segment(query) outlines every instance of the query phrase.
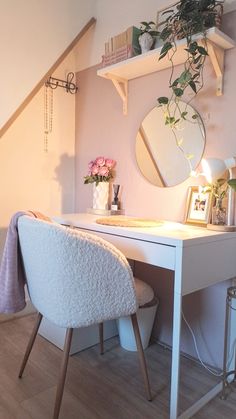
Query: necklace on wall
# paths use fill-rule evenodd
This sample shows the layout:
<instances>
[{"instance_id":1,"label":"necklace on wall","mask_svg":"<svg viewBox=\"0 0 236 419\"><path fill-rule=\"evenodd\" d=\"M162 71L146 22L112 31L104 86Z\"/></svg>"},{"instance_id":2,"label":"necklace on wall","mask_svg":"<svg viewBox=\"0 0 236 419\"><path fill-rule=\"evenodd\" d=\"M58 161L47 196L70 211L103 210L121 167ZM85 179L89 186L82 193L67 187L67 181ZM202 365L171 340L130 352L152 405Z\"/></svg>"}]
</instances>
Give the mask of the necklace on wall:
<instances>
[{"instance_id":1,"label":"necklace on wall","mask_svg":"<svg viewBox=\"0 0 236 419\"><path fill-rule=\"evenodd\" d=\"M46 153L48 152L49 138L50 134L52 133L53 125L53 89L45 85L44 88L44 152Z\"/></svg>"}]
</instances>

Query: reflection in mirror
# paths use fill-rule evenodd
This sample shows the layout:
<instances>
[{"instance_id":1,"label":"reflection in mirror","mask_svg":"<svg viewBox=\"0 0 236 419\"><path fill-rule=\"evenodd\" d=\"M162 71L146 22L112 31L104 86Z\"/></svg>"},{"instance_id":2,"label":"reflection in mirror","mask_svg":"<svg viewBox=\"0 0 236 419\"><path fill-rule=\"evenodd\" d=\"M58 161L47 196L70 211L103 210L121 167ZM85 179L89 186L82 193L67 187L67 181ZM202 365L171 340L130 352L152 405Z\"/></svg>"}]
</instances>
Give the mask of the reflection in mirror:
<instances>
[{"instance_id":1,"label":"reflection in mirror","mask_svg":"<svg viewBox=\"0 0 236 419\"><path fill-rule=\"evenodd\" d=\"M186 120L183 120L173 128L165 124L162 107L155 107L147 114L140 126L136 139L136 158L140 170L146 179L156 186L163 187L174 186L184 181L190 176L190 172L196 169L201 160L205 145L205 133L203 123L199 115L191 106L183 102L179 102L181 112L187 112Z\"/></svg>"}]
</instances>

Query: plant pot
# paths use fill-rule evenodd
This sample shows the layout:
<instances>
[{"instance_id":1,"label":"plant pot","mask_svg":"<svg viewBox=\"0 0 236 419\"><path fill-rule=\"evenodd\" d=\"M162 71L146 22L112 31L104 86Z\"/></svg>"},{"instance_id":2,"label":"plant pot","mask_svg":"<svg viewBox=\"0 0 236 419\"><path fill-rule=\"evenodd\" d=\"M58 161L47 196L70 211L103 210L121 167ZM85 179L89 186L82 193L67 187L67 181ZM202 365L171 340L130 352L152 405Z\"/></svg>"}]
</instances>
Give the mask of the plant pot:
<instances>
[{"instance_id":1,"label":"plant pot","mask_svg":"<svg viewBox=\"0 0 236 419\"><path fill-rule=\"evenodd\" d=\"M143 53L148 52L151 48L153 44L154 40L152 36L152 35L147 32L145 32L139 36L139 42L141 49L141 53Z\"/></svg>"},{"instance_id":2,"label":"plant pot","mask_svg":"<svg viewBox=\"0 0 236 419\"><path fill-rule=\"evenodd\" d=\"M215 225L226 225L227 223L227 209L222 204L222 199L216 199L216 203L214 207L212 209L212 224Z\"/></svg>"},{"instance_id":3,"label":"plant pot","mask_svg":"<svg viewBox=\"0 0 236 419\"><path fill-rule=\"evenodd\" d=\"M109 188L109 182L99 182L96 186L96 183L93 184L93 209L108 209Z\"/></svg>"}]
</instances>

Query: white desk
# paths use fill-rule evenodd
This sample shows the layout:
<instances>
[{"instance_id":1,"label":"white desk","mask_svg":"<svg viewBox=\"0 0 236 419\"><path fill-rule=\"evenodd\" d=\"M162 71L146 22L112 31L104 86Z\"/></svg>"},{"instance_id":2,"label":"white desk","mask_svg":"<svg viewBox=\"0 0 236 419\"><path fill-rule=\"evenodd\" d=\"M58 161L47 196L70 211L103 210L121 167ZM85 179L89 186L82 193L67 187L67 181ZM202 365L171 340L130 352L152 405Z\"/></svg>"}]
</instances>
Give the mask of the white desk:
<instances>
[{"instance_id":1,"label":"white desk","mask_svg":"<svg viewBox=\"0 0 236 419\"><path fill-rule=\"evenodd\" d=\"M178 417L179 376L180 364L180 341L182 296L236 276L236 232L230 233L210 231L204 228L196 227L169 222L165 222L163 226L153 228L135 228L107 226L96 223L97 215L83 214L64 214L54 218L57 222L91 232L111 242L125 254L127 258L147 263L174 271L174 295L173 328L171 380L170 407L170 419L187 419L197 412L200 408L219 393L221 387L220 383L188 409Z\"/></svg>"}]
</instances>

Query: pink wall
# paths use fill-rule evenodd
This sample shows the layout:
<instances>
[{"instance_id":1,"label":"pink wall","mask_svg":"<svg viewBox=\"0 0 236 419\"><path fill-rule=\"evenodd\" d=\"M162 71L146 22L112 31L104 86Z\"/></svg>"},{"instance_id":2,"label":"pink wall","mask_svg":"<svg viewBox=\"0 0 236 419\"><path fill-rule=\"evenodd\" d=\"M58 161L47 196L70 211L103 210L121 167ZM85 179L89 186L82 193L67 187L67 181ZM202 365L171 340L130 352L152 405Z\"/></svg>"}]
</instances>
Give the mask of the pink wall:
<instances>
[{"instance_id":1,"label":"pink wall","mask_svg":"<svg viewBox=\"0 0 236 419\"><path fill-rule=\"evenodd\" d=\"M92 190L91 185L83 185L83 177L87 172L87 165L89 161L99 155L103 155L116 159L117 163L115 182L122 185L122 204L127 215L147 217L154 217L168 220L183 221L188 186L196 184L196 179L189 179L176 187L166 188L158 188L147 182L140 173L135 160L135 138L140 123L149 110L156 105L156 97L168 94L168 83L169 71L166 70L133 80L129 84L129 94L128 115L123 117L121 100L111 82L107 80L96 76L97 66L77 73L77 77L80 91L77 97L76 108L76 210L81 213L91 206L92 196ZM236 154L235 122L235 108L234 99L236 95L235 70L236 64L236 49L226 52L224 87L224 95L220 97L215 97L215 85L216 81L212 65L208 63L205 73L205 85L198 97L192 104L204 120L206 131L206 146L204 156L225 158ZM224 306L219 308L218 304L224 304L225 284L216 287L212 290L207 290L185 298L186 316L189 318L201 308L200 322L196 326L202 351L205 359L212 364L221 362L221 345L223 329L223 318ZM156 268L146 268L137 263L136 267L138 276L154 281L156 276L162 277L162 283L157 281L155 287L161 299L160 323L158 329L160 339L170 343L169 323L171 287L171 275ZM224 18L225 22L225 32L236 39L236 13L234 12ZM189 336L184 332L183 349L195 356ZM217 307L213 320L207 310L217 302ZM213 330L209 344L201 344L206 340L209 330ZM214 358L216 345L220 349ZM215 328L216 321L219 327Z\"/></svg>"}]
</instances>

